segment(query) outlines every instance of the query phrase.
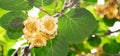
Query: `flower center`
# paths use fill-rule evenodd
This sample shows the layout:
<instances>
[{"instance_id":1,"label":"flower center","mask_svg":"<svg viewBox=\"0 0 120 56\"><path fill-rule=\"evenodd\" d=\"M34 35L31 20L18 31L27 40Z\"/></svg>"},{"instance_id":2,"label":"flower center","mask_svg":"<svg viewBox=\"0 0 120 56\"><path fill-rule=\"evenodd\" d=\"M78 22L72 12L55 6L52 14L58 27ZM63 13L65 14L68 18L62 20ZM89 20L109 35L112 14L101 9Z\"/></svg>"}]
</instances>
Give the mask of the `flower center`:
<instances>
[{"instance_id":1,"label":"flower center","mask_svg":"<svg viewBox=\"0 0 120 56\"><path fill-rule=\"evenodd\" d=\"M55 27L55 24L53 20L46 20L43 25L44 25L46 29L50 31L51 30Z\"/></svg>"}]
</instances>

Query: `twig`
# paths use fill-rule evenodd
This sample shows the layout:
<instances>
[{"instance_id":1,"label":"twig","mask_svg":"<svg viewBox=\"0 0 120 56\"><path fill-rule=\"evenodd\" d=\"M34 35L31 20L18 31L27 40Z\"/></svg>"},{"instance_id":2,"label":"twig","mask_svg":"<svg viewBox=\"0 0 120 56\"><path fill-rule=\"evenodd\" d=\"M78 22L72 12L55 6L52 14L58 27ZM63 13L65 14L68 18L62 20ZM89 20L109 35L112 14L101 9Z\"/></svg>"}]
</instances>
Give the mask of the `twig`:
<instances>
[{"instance_id":1,"label":"twig","mask_svg":"<svg viewBox=\"0 0 120 56\"><path fill-rule=\"evenodd\" d=\"M58 17L62 15L63 13L67 8L66 4L67 5L68 4L67 0L65 0L64 6L62 10L57 14L53 17Z\"/></svg>"},{"instance_id":2,"label":"twig","mask_svg":"<svg viewBox=\"0 0 120 56\"><path fill-rule=\"evenodd\" d=\"M80 2L79 1L81 0L65 0L64 6L62 10L56 15L54 16L57 17L62 16L66 9L67 10L69 8L76 7L80 7Z\"/></svg>"},{"instance_id":3,"label":"twig","mask_svg":"<svg viewBox=\"0 0 120 56\"><path fill-rule=\"evenodd\" d=\"M51 16L52 15L48 13L48 12L41 8L39 8L41 11Z\"/></svg>"},{"instance_id":4,"label":"twig","mask_svg":"<svg viewBox=\"0 0 120 56\"><path fill-rule=\"evenodd\" d=\"M30 52L32 48L30 45L30 44L24 48L24 52L22 56L28 56L28 55Z\"/></svg>"},{"instance_id":5,"label":"twig","mask_svg":"<svg viewBox=\"0 0 120 56\"><path fill-rule=\"evenodd\" d=\"M28 56L28 55L30 52L32 48L30 45L29 43L29 45L24 47L20 47L16 50L14 52L12 55L13 56L19 56L18 51L21 50L21 52L23 48L23 52L20 53L21 56Z\"/></svg>"},{"instance_id":6,"label":"twig","mask_svg":"<svg viewBox=\"0 0 120 56\"><path fill-rule=\"evenodd\" d=\"M76 4L74 6L78 8L79 6L80 8L80 0L75 0L73 4Z\"/></svg>"},{"instance_id":7,"label":"twig","mask_svg":"<svg viewBox=\"0 0 120 56\"><path fill-rule=\"evenodd\" d=\"M16 49L12 55L13 56L18 56L18 51L19 51L21 47L20 46L17 50Z\"/></svg>"},{"instance_id":8,"label":"twig","mask_svg":"<svg viewBox=\"0 0 120 56\"><path fill-rule=\"evenodd\" d=\"M113 33L118 32L120 31L120 28L119 30L113 31L113 32L109 30L103 34L101 35L95 34L95 37L102 37L107 36Z\"/></svg>"},{"instance_id":9,"label":"twig","mask_svg":"<svg viewBox=\"0 0 120 56\"><path fill-rule=\"evenodd\" d=\"M103 46L101 45L100 44L97 48L96 56L101 56L103 53L103 48L102 50Z\"/></svg>"}]
</instances>

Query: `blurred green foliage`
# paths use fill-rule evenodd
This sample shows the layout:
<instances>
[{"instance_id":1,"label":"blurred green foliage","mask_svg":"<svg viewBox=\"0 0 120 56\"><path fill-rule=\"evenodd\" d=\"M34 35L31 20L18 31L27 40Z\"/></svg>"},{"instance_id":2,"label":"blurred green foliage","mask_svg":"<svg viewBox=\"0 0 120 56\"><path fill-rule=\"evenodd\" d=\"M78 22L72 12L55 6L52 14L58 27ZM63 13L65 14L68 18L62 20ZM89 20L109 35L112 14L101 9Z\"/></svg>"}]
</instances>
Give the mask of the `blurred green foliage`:
<instances>
[{"instance_id":1,"label":"blurred green foliage","mask_svg":"<svg viewBox=\"0 0 120 56\"><path fill-rule=\"evenodd\" d=\"M104 35L109 29L109 27L114 25L114 23L119 20L115 20L117 19L109 20L107 17L101 18L96 14L95 9L95 5L97 2L97 0L82 0L84 1L80 2L80 7L82 8L73 8L69 10L66 11L68 12L63 14L65 15L60 16L58 22L58 26L59 26L58 30L58 34L55 39L48 41L47 40L47 45L44 47L37 48L33 48L30 53L31 53L31 56L35 56L33 55L40 56L71 56L80 55L80 54L85 56L86 55L91 52L92 49L96 49L96 50L100 49L100 45L101 47L103 52L102 55L110 55L112 54L114 56L120 53L120 33L118 32L119 33L118 36L112 36L110 35L93 37L92 35L96 34L100 35ZM21 39L22 41L21 37L23 34L23 32L22 31L24 26L23 26L22 22L28 17L26 13L26 12L34 7L41 8L45 8L43 9L53 16L55 15L63 9L65 0L0 0L0 45L2 45L4 50L3 55L6 56L11 56L12 54L16 49L13 48L13 46L15 46L18 41L18 39ZM39 13L39 18L44 17L42 16L47 15L41 11ZM23 46L29 43L26 43L21 46ZM99 53L99 51L97 52L95 52L95 54ZM0 52L0 56L2 55L2 52ZM58 4L56 8L56 1L57 3ZM0 51L2 51L2 48L0 48Z\"/></svg>"}]
</instances>

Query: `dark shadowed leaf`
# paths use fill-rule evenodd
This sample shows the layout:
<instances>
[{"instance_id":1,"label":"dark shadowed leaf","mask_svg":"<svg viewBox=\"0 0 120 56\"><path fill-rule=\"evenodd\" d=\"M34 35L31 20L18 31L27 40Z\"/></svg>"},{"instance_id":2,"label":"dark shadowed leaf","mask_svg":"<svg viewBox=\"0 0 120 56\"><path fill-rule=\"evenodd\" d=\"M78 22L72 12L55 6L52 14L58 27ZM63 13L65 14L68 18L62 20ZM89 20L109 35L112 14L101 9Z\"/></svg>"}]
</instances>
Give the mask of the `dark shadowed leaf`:
<instances>
[{"instance_id":1,"label":"dark shadowed leaf","mask_svg":"<svg viewBox=\"0 0 120 56\"><path fill-rule=\"evenodd\" d=\"M27 16L27 15L22 12L18 11L20 12L15 11L17 12L10 12L2 16L2 18L0 20L0 26L1 26L7 30L7 34L9 37L9 38L13 39L17 39L18 38L23 34L22 31L23 27L23 23L22 23L25 18L26 20Z\"/></svg>"},{"instance_id":2,"label":"dark shadowed leaf","mask_svg":"<svg viewBox=\"0 0 120 56\"><path fill-rule=\"evenodd\" d=\"M99 37L90 37L88 40L88 42L91 46L96 47L98 47L101 42L101 38Z\"/></svg>"},{"instance_id":3,"label":"dark shadowed leaf","mask_svg":"<svg viewBox=\"0 0 120 56\"><path fill-rule=\"evenodd\" d=\"M107 43L105 44L104 44L103 48L104 52L111 54L118 54L120 51L120 47L118 43Z\"/></svg>"},{"instance_id":4,"label":"dark shadowed leaf","mask_svg":"<svg viewBox=\"0 0 120 56\"><path fill-rule=\"evenodd\" d=\"M72 50L69 50L68 55L66 56L74 56L78 53Z\"/></svg>"},{"instance_id":5,"label":"dark shadowed leaf","mask_svg":"<svg viewBox=\"0 0 120 56\"><path fill-rule=\"evenodd\" d=\"M106 17L103 18L104 23L108 26L113 26L114 24L117 20L116 18L112 19L109 19Z\"/></svg>"},{"instance_id":6,"label":"dark shadowed leaf","mask_svg":"<svg viewBox=\"0 0 120 56\"><path fill-rule=\"evenodd\" d=\"M22 18L16 18L12 19L9 23L9 27L12 29L16 29L15 30L19 29L23 29L24 25L23 24L24 19Z\"/></svg>"},{"instance_id":7,"label":"dark shadowed leaf","mask_svg":"<svg viewBox=\"0 0 120 56\"><path fill-rule=\"evenodd\" d=\"M15 50L16 49L11 49L8 51L8 55L6 56L12 56L12 55Z\"/></svg>"}]
</instances>

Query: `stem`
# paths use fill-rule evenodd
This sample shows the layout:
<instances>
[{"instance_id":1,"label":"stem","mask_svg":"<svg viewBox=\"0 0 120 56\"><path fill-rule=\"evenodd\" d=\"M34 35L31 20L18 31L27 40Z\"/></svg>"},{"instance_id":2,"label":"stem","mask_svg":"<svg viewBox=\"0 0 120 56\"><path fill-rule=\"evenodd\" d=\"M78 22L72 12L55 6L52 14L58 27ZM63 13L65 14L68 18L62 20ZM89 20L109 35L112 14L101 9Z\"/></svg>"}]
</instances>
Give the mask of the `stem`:
<instances>
[{"instance_id":1,"label":"stem","mask_svg":"<svg viewBox=\"0 0 120 56\"><path fill-rule=\"evenodd\" d=\"M29 45L24 47L20 47L16 50L14 52L12 55L13 56L19 56L18 51L23 49L23 52L19 54L22 56L28 56L28 55L30 52L32 48L30 45L29 43Z\"/></svg>"},{"instance_id":2,"label":"stem","mask_svg":"<svg viewBox=\"0 0 120 56\"><path fill-rule=\"evenodd\" d=\"M56 2L53 13L56 13L56 9L58 5L58 0L56 0Z\"/></svg>"},{"instance_id":3,"label":"stem","mask_svg":"<svg viewBox=\"0 0 120 56\"><path fill-rule=\"evenodd\" d=\"M28 55L30 52L32 48L31 46L30 48L30 44L24 48L24 52L22 56L28 56Z\"/></svg>"},{"instance_id":4,"label":"stem","mask_svg":"<svg viewBox=\"0 0 120 56\"><path fill-rule=\"evenodd\" d=\"M18 56L18 51L20 50L20 46L17 50L16 49L12 55L13 56Z\"/></svg>"},{"instance_id":5,"label":"stem","mask_svg":"<svg viewBox=\"0 0 120 56\"><path fill-rule=\"evenodd\" d=\"M76 7L80 7L80 2L79 1L81 0L65 0L64 6L62 10L56 15L55 16L55 17L59 17L63 15L65 11L69 8Z\"/></svg>"},{"instance_id":6,"label":"stem","mask_svg":"<svg viewBox=\"0 0 120 56\"><path fill-rule=\"evenodd\" d=\"M119 30L113 31L113 32L109 30L103 34L101 35L95 34L95 37L102 37L107 36L113 33L118 32L120 31L120 28Z\"/></svg>"},{"instance_id":7,"label":"stem","mask_svg":"<svg viewBox=\"0 0 120 56\"><path fill-rule=\"evenodd\" d=\"M51 16L52 15L48 13L48 12L41 8L39 8L41 11Z\"/></svg>"},{"instance_id":8,"label":"stem","mask_svg":"<svg viewBox=\"0 0 120 56\"><path fill-rule=\"evenodd\" d=\"M67 0L66 0L64 4L64 6L62 10L57 14L53 17L58 17L62 16L63 12L67 9L66 6L68 4Z\"/></svg>"},{"instance_id":9,"label":"stem","mask_svg":"<svg viewBox=\"0 0 120 56\"><path fill-rule=\"evenodd\" d=\"M97 49L97 51L96 56L101 56L103 53L102 45L99 45Z\"/></svg>"}]
</instances>

